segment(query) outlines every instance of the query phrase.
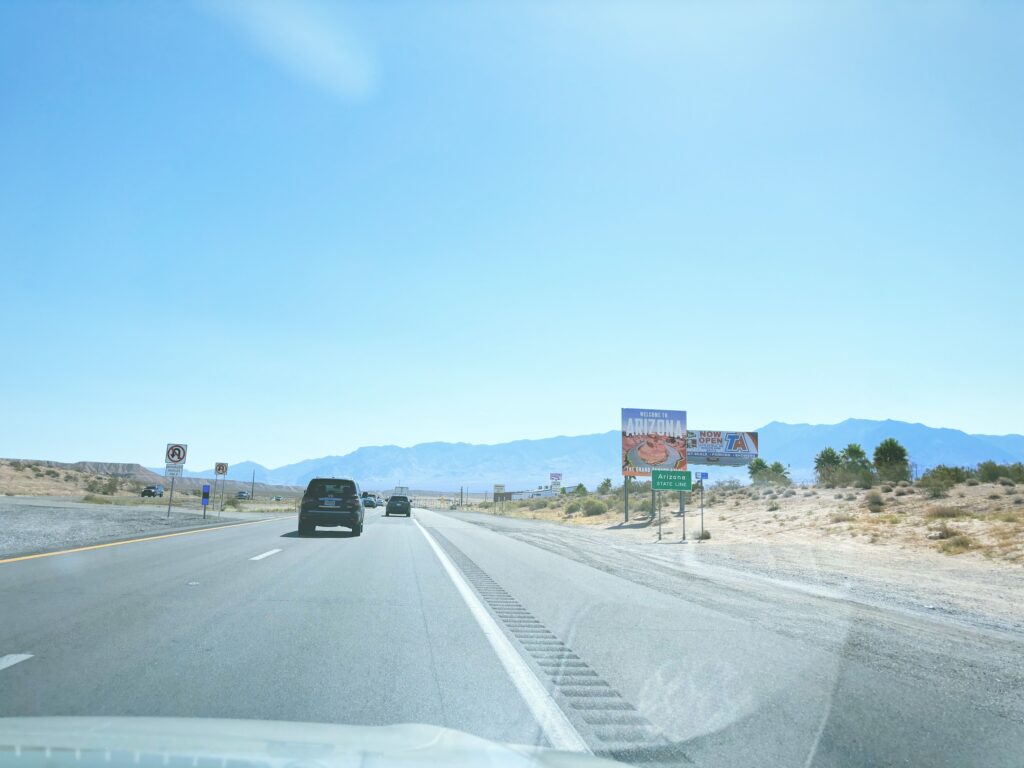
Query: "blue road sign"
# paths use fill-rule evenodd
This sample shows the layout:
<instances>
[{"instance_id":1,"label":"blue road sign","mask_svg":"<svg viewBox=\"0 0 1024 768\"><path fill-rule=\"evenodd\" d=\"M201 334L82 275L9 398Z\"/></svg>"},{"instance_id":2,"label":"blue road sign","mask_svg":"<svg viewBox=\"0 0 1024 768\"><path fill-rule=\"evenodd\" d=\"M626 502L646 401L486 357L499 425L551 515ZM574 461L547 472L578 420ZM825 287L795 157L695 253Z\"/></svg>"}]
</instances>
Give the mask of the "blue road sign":
<instances>
[{"instance_id":1,"label":"blue road sign","mask_svg":"<svg viewBox=\"0 0 1024 768\"><path fill-rule=\"evenodd\" d=\"M704 480L708 478L708 473L706 472L695 472L693 476L697 479Z\"/></svg>"},{"instance_id":2,"label":"blue road sign","mask_svg":"<svg viewBox=\"0 0 1024 768\"><path fill-rule=\"evenodd\" d=\"M202 504L204 507L208 505L209 501L210 489L210 485L204 484L202 487Z\"/></svg>"}]
</instances>

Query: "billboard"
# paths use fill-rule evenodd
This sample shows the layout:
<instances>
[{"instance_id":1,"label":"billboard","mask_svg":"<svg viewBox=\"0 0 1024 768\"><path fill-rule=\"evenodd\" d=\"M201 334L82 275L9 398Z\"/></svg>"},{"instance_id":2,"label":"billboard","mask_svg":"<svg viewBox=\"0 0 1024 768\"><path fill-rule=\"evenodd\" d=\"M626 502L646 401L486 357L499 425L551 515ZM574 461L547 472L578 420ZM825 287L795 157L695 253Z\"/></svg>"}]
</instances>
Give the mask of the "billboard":
<instances>
[{"instance_id":1,"label":"billboard","mask_svg":"<svg viewBox=\"0 0 1024 768\"><path fill-rule=\"evenodd\" d=\"M685 470L687 466L687 442L686 411L622 408L622 475L627 476L650 476L652 469Z\"/></svg>"},{"instance_id":2,"label":"billboard","mask_svg":"<svg viewBox=\"0 0 1024 768\"><path fill-rule=\"evenodd\" d=\"M717 431L700 430L687 432L687 457L690 462L697 465L740 466L747 465L758 456L758 433L741 431Z\"/></svg>"}]
</instances>

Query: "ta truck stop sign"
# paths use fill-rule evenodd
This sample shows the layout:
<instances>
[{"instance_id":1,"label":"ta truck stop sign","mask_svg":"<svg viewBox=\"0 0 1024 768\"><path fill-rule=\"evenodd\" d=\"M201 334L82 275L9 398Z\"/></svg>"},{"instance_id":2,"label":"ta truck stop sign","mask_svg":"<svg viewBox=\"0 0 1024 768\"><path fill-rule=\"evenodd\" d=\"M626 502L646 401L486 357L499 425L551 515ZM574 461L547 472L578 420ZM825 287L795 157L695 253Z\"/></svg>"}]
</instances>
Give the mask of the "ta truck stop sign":
<instances>
[{"instance_id":1,"label":"ta truck stop sign","mask_svg":"<svg viewBox=\"0 0 1024 768\"><path fill-rule=\"evenodd\" d=\"M666 470L652 469L652 490L657 491L690 491L692 488L692 473L688 470Z\"/></svg>"}]
</instances>

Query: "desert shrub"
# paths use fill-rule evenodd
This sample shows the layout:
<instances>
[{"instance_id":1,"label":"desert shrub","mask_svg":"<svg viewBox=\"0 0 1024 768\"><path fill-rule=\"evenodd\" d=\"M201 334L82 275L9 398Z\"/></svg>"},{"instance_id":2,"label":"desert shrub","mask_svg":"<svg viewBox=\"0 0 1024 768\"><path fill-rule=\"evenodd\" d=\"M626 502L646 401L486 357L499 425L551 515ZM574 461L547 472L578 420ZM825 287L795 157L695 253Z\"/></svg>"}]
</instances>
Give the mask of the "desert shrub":
<instances>
[{"instance_id":1,"label":"desert shrub","mask_svg":"<svg viewBox=\"0 0 1024 768\"><path fill-rule=\"evenodd\" d=\"M787 489L783 494L784 497L791 497L796 495L796 492L792 489Z\"/></svg>"},{"instance_id":2,"label":"desert shrub","mask_svg":"<svg viewBox=\"0 0 1024 768\"><path fill-rule=\"evenodd\" d=\"M1006 487L1005 490L1005 494L1009 496L1014 496L1018 494L1018 490L1014 487Z\"/></svg>"},{"instance_id":3,"label":"desert shrub","mask_svg":"<svg viewBox=\"0 0 1024 768\"><path fill-rule=\"evenodd\" d=\"M116 500L108 496L104 496L91 493L87 493L83 498L83 502L95 504L114 504Z\"/></svg>"},{"instance_id":4,"label":"desert shrub","mask_svg":"<svg viewBox=\"0 0 1024 768\"><path fill-rule=\"evenodd\" d=\"M769 511L776 511L780 509L780 505L777 502L773 501L768 504L767 509Z\"/></svg>"},{"instance_id":5,"label":"desert shrub","mask_svg":"<svg viewBox=\"0 0 1024 768\"><path fill-rule=\"evenodd\" d=\"M883 496L877 491L871 491L866 495L865 500L869 511L873 513L877 513L881 511L884 504Z\"/></svg>"},{"instance_id":6,"label":"desert shrub","mask_svg":"<svg viewBox=\"0 0 1024 768\"><path fill-rule=\"evenodd\" d=\"M493 507L495 503L487 501L483 501L478 505L480 509L489 509Z\"/></svg>"},{"instance_id":7,"label":"desert shrub","mask_svg":"<svg viewBox=\"0 0 1024 768\"><path fill-rule=\"evenodd\" d=\"M869 473L860 473L855 479L853 483L854 487L859 489L866 490L871 488L873 484L872 478Z\"/></svg>"},{"instance_id":8,"label":"desert shrub","mask_svg":"<svg viewBox=\"0 0 1024 768\"><path fill-rule=\"evenodd\" d=\"M836 493L834 496L835 499L841 499L843 498L843 494L841 493Z\"/></svg>"},{"instance_id":9,"label":"desert shrub","mask_svg":"<svg viewBox=\"0 0 1024 768\"><path fill-rule=\"evenodd\" d=\"M942 498L948 495L948 492L954 484L949 477L942 474L926 474L922 478L918 480L916 485L925 492L929 498Z\"/></svg>"},{"instance_id":10,"label":"desert shrub","mask_svg":"<svg viewBox=\"0 0 1024 768\"><path fill-rule=\"evenodd\" d=\"M944 521L940 525L933 529L929 537L930 538L941 540L947 540L955 534L954 530L949 528Z\"/></svg>"},{"instance_id":11,"label":"desert shrub","mask_svg":"<svg viewBox=\"0 0 1024 768\"><path fill-rule=\"evenodd\" d=\"M1020 522L1020 518L1018 512L1008 511L997 516L996 519L1002 522L1009 523L1016 523Z\"/></svg>"},{"instance_id":12,"label":"desert shrub","mask_svg":"<svg viewBox=\"0 0 1024 768\"><path fill-rule=\"evenodd\" d=\"M962 517L965 513L963 509L957 507L947 506L937 506L929 508L926 512L924 516L935 519L948 519Z\"/></svg>"},{"instance_id":13,"label":"desert shrub","mask_svg":"<svg viewBox=\"0 0 1024 768\"><path fill-rule=\"evenodd\" d=\"M972 477L970 478L969 478L965 481L966 485L971 486L978 486L980 481L976 478Z\"/></svg>"},{"instance_id":14,"label":"desert shrub","mask_svg":"<svg viewBox=\"0 0 1024 768\"><path fill-rule=\"evenodd\" d=\"M992 493L994 494L989 494L986 498L990 500L998 500L1001 498L998 494Z\"/></svg>"},{"instance_id":15,"label":"desert shrub","mask_svg":"<svg viewBox=\"0 0 1024 768\"><path fill-rule=\"evenodd\" d=\"M528 507L529 509L535 511L548 508L548 504L547 500L540 498L529 500Z\"/></svg>"},{"instance_id":16,"label":"desert shrub","mask_svg":"<svg viewBox=\"0 0 1024 768\"><path fill-rule=\"evenodd\" d=\"M849 493L844 496L844 500L848 501L852 501L856 499L856 498L855 494Z\"/></svg>"},{"instance_id":17,"label":"desert shrub","mask_svg":"<svg viewBox=\"0 0 1024 768\"><path fill-rule=\"evenodd\" d=\"M882 485L880 489L882 493L892 493L893 489L891 485Z\"/></svg>"},{"instance_id":18,"label":"desert shrub","mask_svg":"<svg viewBox=\"0 0 1024 768\"><path fill-rule=\"evenodd\" d=\"M574 500L567 505L565 509L565 514L568 516L577 514L580 510L582 506L581 502Z\"/></svg>"},{"instance_id":19,"label":"desert shrub","mask_svg":"<svg viewBox=\"0 0 1024 768\"><path fill-rule=\"evenodd\" d=\"M59 478L59 472L54 469L47 469L44 474L49 477L55 478Z\"/></svg>"},{"instance_id":20,"label":"desert shrub","mask_svg":"<svg viewBox=\"0 0 1024 768\"><path fill-rule=\"evenodd\" d=\"M999 477L997 481L1000 485L1007 487L1011 487L1015 486L1015 482L1011 478L1003 476L1005 477Z\"/></svg>"},{"instance_id":21,"label":"desert shrub","mask_svg":"<svg viewBox=\"0 0 1024 768\"><path fill-rule=\"evenodd\" d=\"M606 514L608 510L607 505L602 501L595 499L587 499L583 504L583 516L594 516Z\"/></svg>"},{"instance_id":22,"label":"desert shrub","mask_svg":"<svg viewBox=\"0 0 1024 768\"><path fill-rule=\"evenodd\" d=\"M911 485L909 481L905 480L902 480L897 483L898 488L899 487L906 488L910 486Z\"/></svg>"},{"instance_id":23,"label":"desert shrub","mask_svg":"<svg viewBox=\"0 0 1024 768\"><path fill-rule=\"evenodd\" d=\"M26 468L24 464L19 460L12 460L9 464L10 467L16 471L21 471Z\"/></svg>"},{"instance_id":24,"label":"desert shrub","mask_svg":"<svg viewBox=\"0 0 1024 768\"><path fill-rule=\"evenodd\" d=\"M838 523L849 522L854 520L854 515L846 512L839 512L831 515L830 520L833 523Z\"/></svg>"},{"instance_id":25,"label":"desert shrub","mask_svg":"<svg viewBox=\"0 0 1024 768\"><path fill-rule=\"evenodd\" d=\"M953 536L943 541L939 547L942 552L949 554L959 554L975 547L976 543L969 535L960 533Z\"/></svg>"},{"instance_id":26,"label":"desert shrub","mask_svg":"<svg viewBox=\"0 0 1024 768\"><path fill-rule=\"evenodd\" d=\"M1024 504L1024 497L1023 497L1017 496L1019 497L1014 498L1012 503L1016 505L1020 505Z\"/></svg>"}]
</instances>

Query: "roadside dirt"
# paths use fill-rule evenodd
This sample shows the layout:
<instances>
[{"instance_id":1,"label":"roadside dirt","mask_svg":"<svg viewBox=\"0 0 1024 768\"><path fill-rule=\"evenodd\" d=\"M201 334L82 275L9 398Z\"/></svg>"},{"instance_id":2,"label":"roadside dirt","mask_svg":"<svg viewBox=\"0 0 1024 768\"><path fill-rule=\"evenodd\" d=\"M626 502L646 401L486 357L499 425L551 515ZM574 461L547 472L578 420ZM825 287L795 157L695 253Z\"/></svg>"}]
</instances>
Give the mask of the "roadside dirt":
<instances>
[{"instance_id":1,"label":"roadside dirt","mask_svg":"<svg viewBox=\"0 0 1024 768\"><path fill-rule=\"evenodd\" d=\"M705 494L704 526L712 538L699 543L700 515L697 495L686 507L686 544L682 544L683 520L679 515L677 499L662 505L661 540L656 522L646 515L624 524L614 497L605 497L614 510L598 516L566 515L566 499L558 499L555 506L542 509L506 506L504 517L545 520L608 537L608 541L651 546L651 557L682 558L697 567L723 566L773 578L793 580L817 588L837 588L876 604L898 604L953 617L970 617L973 624L1024 629L1024 508L1015 487L993 484L955 486L945 498L931 499L920 488L892 486L889 492L873 489L884 500L878 513L868 509L868 490L797 487L780 490L750 487L713 490ZM494 508L476 509L495 515ZM631 495L631 508L640 505Z\"/></svg>"}]
</instances>

